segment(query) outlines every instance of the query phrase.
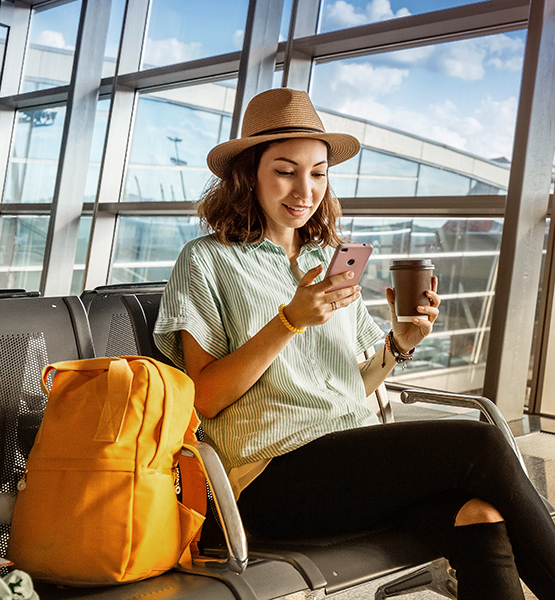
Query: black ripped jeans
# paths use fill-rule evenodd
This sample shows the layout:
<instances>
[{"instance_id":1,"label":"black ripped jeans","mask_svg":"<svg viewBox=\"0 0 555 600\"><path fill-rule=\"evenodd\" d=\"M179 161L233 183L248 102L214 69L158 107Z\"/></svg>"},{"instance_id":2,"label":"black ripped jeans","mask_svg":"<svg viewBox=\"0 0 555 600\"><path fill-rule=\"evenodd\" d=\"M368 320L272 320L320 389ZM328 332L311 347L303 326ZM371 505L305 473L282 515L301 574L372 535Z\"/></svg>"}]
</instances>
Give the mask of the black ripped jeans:
<instances>
[{"instance_id":1,"label":"black ripped jeans","mask_svg":"<svg viewBox=\"0 0 555 600\"><path fill-rule=\"evenodd\" d=\"M520 576L541 600L555 598L555 526L541 499L521 467L513 451L495 426L478 422L453 420L394 423L329 434L285 455L274 458L262 474L243 491L239 500L239 507L246 529L258 538L289 539L331 535L366 530L384 522L398 519L405 523L412 519L419 532L441 541L443 554L448 557L456 512L472 497L491 503L505 519Z\"/></svg>"}]
</instances>

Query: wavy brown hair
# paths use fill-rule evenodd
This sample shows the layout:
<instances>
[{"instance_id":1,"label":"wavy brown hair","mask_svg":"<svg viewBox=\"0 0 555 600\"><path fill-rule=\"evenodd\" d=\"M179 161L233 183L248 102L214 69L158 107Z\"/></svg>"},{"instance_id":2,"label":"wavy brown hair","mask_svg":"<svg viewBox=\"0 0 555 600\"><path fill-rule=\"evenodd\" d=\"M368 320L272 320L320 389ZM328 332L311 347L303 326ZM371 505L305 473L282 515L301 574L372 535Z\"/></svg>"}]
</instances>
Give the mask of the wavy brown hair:
<instances>
[{"instance_id":1,"label":"wavy brown hair","mask_svg":"<svg viewBox=\"0 0 555 600\"><path fill-rule=\"evenodd\" d=\"M203 195L198 206L198 213L204 230L212 230L217 240L226 245L233 242L244 243L254 243L263 239L266 226L265 216L254 191L261 156L270 146L280 142L267 142L248 148L230 160L226 173L222 179L213 178ZM340 203L333 193L328 183L326 191L319 207L306 224L298 230L304 243L314 241L326 246L330 245L334 246L342 241L336 223L341 215Z\"/></svg>"}]
</instances>

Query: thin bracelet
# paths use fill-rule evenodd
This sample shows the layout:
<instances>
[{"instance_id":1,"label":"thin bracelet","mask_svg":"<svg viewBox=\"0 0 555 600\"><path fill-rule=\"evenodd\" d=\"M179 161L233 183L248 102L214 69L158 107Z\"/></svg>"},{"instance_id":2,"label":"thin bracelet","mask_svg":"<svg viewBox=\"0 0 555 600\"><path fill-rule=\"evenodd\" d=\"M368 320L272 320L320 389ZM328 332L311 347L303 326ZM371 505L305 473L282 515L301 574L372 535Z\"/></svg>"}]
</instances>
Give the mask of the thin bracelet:
<instances>
[{"instance_id":1,"label":"thin bracelet","mask_svg":"<svg viewBox=\"0 0 555 600\"><path fill-rule=\"evenodd\" d=\"M281 304L278 309L278 313L281 321L286 328L290 331L296 334L300 334L305 332L306 327L300 328L295 327L289 322L284 314L284 310L285 304Z\"/></svg>"},{"instance_id":2,"label":"thin bracelet","mask_svg":"<svg viewBox=\"0 0 555 600\"><path fill-rule=\"evenodd\" d=\"M390 330L387 335L384 341L383 355L382 364L382 368L385 367L385 352L387 348L397 364L403 363L403 371L406 367L406 361L412 360L415 349L413 348L406 354L401 352L396 346L393 335L393 330Z\"/></svg>"}]
</instances>

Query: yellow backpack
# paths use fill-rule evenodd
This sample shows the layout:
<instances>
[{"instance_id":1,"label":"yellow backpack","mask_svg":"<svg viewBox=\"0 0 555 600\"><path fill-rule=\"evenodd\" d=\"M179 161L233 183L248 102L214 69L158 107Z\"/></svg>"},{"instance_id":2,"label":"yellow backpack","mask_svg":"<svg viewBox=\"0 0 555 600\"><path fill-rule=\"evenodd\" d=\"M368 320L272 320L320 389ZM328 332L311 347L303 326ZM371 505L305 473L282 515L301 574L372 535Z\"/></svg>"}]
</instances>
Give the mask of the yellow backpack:
<instances>
[{"instance_id":1,"label":"yellow backpack","mask_svg":"<svg viewBox=\"0 0 555 600\"><path fill-rule=\"evenodd\" d=\"M177 465L184 439L193 439L199 421L193 408L194 388L192 381L183 372L155 360L142 357L121 358L104 358L56 363L43 369L43 389L51 371L56 371L43 420L29 458L14 510L9 543L8 555L18 568L38 579L56 583L82 586L111 584L137 580L160 574L179 564L184 566L190 563L190 545L205 519L202 515L178 502L175 489L179 481ZM205 498L205 481L199 468L196 478L185 483L195 488L194 495Z\"/></svg>"}]
</instances>

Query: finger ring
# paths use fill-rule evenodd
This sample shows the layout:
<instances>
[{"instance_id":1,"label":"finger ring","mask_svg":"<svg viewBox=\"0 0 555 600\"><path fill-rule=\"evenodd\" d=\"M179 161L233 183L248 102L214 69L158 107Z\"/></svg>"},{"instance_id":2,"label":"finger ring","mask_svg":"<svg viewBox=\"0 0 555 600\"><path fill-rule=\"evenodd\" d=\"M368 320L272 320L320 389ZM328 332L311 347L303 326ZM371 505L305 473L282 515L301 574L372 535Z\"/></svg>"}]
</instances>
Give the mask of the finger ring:
<instances>
[{"instance_id":1,"label":"finger ring","mask_svg":"<svg viewBox=\"0 0 555 600\"><path fill-rule=\"evenodd\" d=\"M338 308L337 307L335 302L331 302L331 306L333 311L334 311Z\"/></svg>"}]
</instances>

